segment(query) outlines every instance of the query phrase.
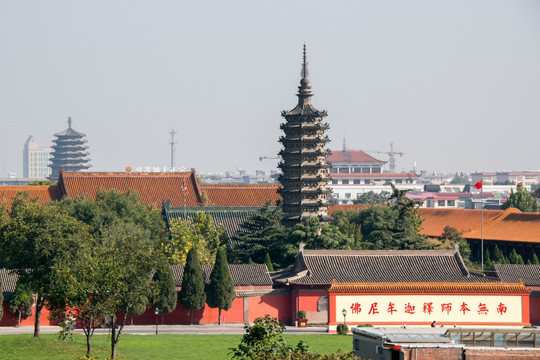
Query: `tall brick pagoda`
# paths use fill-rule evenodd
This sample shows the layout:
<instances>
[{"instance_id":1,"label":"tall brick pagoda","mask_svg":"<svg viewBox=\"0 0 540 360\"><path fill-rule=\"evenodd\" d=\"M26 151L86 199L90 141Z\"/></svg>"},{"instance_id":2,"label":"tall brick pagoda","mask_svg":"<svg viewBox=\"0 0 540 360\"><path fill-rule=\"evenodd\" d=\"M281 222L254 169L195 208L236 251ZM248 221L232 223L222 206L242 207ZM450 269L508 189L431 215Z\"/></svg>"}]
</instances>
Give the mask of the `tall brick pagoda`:
<instances>
[{"instance_id":1,"label":"tall brick pagoda","mask_svg":"<svg viewBox=\"0 0 540 360\"><path fill-rule=\"evenodd\" d=\"M85 134L76 131L71 127L72 123L71 117L68 120L68 129L53 135L58 138L52 141L56 144L52 146L53 150L53 155L51 161L52 176L54 180L58 179L60 170L76 172L87 171L91 166L89 163L90 159L88 157L89 153L87 152L88 146L84 144L86 143Z\"/></svg>"},{"instance_id":2,"label":"tall brick pagoda","mask_svg":"<svg viewBox=\"0 0 540 360\"><path fill-rule=\"evenodd\" d=\"M328 196L331 191L326 187L330 178L328 174L329 165L326 160L326 156L330 154L330 150L324 147L330 141L324 132L329 128L327 123L323 122L323 118L327 116L327 112L317 110L311 103L312 92L308 75L306 56L306 49L304 44L302 72L298 95L298 104L293 110L281 112L286 121L279 126L286 134L279 139L284 148L279 153L282 159L278 166L283 172L279 179L282 185L278 191L283 198L284 225L291 226L311 216L317 217L322 221L328 221L332 219L327 212L329 205Z\"/></svg>"}]
</instances>

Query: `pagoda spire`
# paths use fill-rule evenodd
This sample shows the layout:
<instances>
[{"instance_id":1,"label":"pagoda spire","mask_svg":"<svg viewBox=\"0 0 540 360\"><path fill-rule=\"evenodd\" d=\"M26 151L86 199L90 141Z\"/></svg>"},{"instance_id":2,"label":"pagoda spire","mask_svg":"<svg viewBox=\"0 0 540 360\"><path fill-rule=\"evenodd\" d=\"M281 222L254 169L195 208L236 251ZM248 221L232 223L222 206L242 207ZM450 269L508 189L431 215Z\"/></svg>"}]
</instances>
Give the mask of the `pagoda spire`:
<instances>
[{"instance_id":1,"label":"pagoda spire","mask_svg":"<svg viewBox=\"0 0 540 360\"><path fill-rule=\"evenodd\" d=\"M306 50L306 46L304 43L303 50L303 58L302 69L301 74L302 78L300 82L299 90L297 95L299 99L298 105L302 107L311 104L311 96L313 96L311 89L310 82L308 76L309 76L307 59Z\"/></svg>"},{"instance_id":2,"label":"pagoda spire","mask_svg":"<svg viewBox=\"0 0 540 360\"><path fill-rule=\"evenodd\" d=\"M71 117L68 117L68 127L70 130L72 125L72 121Z\"/></svg>"}]
</instances>

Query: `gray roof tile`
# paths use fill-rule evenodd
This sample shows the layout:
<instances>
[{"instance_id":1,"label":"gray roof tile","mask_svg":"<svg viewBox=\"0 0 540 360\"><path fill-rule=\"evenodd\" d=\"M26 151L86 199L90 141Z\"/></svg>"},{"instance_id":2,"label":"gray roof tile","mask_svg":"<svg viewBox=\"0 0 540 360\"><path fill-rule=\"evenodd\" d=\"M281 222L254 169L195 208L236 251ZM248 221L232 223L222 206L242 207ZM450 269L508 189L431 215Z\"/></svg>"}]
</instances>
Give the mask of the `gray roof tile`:
<instances>
[{"instance_id":1,"label":"gray roof tile","mask_svg":"<svg viewBox=\"0 0 540 360\"><path fill-rule=\"evenodd\" d=\"M292 269L276 273L273 279L279 283L291 283L309 285L329 285L334 279L338 282L365 282L369 283L390 282L500 282L500 280L469 271L465 266L459 253L452 250L426 250L422 251L406 250L357 251L337 250L303 250L299 254Z\"/></svg>"},{"instance_id":2,"label":"gray roof tile","mask_svg":"<svg viewBox=\"0 0 540 360\"><path fill-rule=\"evenodd\" d=\"M229 264L229 267L234 286L272 286L273 284L265 264ZM176 286L181 286L183 275L184 265L172 265L173 276ZM205 274L205 282L209 284L210 276L214 265L201 265L202 269Z\"/></svg>"},{"instance_id":3,"label":"gray roof tile","mask_svg":"<svg viewBox=\"0 0 540 360\"><path fill-rule=\"evenodd\" d=\"M520 280L522 280L525 286L540 286L540 265L528 265L506 264L494 264L493 268L496 274L496 276L504 282L517 282Z\"/></svg>"}]
</instances>

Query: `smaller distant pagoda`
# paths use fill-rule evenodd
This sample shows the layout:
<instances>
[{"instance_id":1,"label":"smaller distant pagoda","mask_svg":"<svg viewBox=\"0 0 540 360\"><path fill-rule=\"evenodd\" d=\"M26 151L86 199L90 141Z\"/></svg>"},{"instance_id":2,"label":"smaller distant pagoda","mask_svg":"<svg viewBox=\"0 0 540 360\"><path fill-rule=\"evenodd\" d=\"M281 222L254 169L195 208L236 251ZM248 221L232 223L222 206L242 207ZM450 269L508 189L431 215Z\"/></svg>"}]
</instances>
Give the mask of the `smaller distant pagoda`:
<instances>
[{"instance_id":1,"label":"smaller distant pagoda","mask_svg":"<svg viewBox=\"0 0 540 360\"><path fill-rule=\"evenodd\" d=\"M70 116L68 122L68 129L53 135L58 138L52 141L56 144L52 145L53 150L51 162L52 176L54 180L58 179L61 168L65 171L80 172L87 171L91 166L89 163L90 160L88 155L85 134L75 131L72 127L72 121Z\"/></svg>"},{"instance_id":2,"label":"smaller distant pagoda","mask_svg":"<svg viewBox=\"0 0 540 360\"><path fill-rule=\"evenodd\" d=\"M278 165L283 173L280 177L282 188L278 190L283 198L284 226L292 226L311 216L316 217L323 221L330 221L331 219L327 212L330 203L327 198L332 191L326 187L330 179L328 172L329 165L325 159L331 152L324 146L330 141L324 132L330 127L322 120L327 116L327 112L317 110L311 103L312 92L308 75L306 56L306 49L304 44L302 74L298 94L298 104L293 110L281 112L286 121L280 125L285 134L278 140L283 144L283 148L279 153L283 160Z\"/></svg>"}]
</instances>

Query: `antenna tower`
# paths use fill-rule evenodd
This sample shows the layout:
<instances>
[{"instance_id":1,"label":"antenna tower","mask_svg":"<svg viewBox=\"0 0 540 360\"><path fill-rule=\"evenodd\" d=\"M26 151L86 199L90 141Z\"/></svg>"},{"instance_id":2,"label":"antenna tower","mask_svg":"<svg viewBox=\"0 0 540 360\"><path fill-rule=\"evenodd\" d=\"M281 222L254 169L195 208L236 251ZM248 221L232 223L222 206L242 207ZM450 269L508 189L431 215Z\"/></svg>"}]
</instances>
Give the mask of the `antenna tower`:
<instances>
[{"instance_id":1,"label":"antenna tower","mask_svg":"<svg viewBox=\"0 0 540 360\"><path fill-rule=\"evenodd\" d=\"M175 134L177 134L177 132L173 129L169 132L171 135L171 140L169 143L171 146L171 170L175 168L175 153L177 141L175 139Z\"/></svg>"}]
</instances>

